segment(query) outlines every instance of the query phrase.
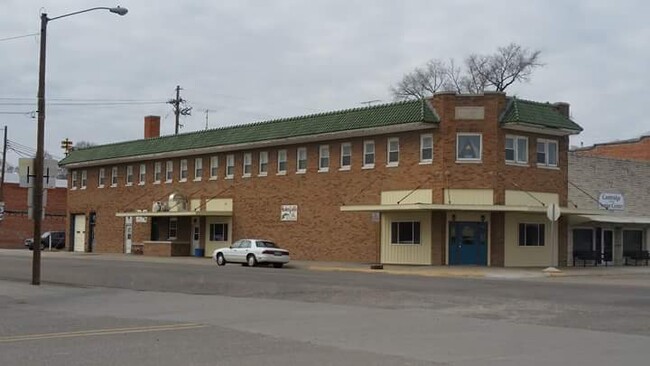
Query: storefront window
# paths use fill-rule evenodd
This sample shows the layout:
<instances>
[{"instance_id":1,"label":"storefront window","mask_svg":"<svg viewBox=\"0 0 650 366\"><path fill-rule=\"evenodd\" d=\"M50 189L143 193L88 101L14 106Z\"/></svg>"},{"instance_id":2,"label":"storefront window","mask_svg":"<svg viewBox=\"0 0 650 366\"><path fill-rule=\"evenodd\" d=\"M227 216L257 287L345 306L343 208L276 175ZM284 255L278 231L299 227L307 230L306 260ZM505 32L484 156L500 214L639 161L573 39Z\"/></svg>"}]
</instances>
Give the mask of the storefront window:
<instances>
[{"instance_id":1,"label":"storefront window","mask_svg":"<svg viewBox=\"0 0 650 366\"><path fill-rule=\"evenodd\" d=\"M214 224L210 224L210 235L208 239L208 240L213 241L228 241L228 224L226 223L212 223Z\"/></svg>"},{"instance_id":2,"label":"storefront window","mask_svg":"<svg viewBox=\"0 0 650 366\"><path fill-rule=\"evenodd\" d=\"M639 230L623 230L623 246L624 256L629 256L642 250L643 236L643 231Z\"/></svg>"},{"instance_id":3,"label":"storefront window","mask_svg":"<svg viewBox=\"0 0 650 366\"><path fill-rule=\"evenodd\" d=\"M412 222L391 222L391 244L420 244L420 222L416 221Z\"/></svg>"}]
</instances>

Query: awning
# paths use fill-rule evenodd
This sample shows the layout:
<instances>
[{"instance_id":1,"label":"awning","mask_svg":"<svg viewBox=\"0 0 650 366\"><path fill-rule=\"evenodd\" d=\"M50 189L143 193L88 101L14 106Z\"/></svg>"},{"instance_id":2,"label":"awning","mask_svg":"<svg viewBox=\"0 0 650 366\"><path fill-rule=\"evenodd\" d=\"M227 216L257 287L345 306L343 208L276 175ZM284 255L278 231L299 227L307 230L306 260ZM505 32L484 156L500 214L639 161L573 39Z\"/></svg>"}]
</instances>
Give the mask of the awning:
<instances>
[{"instance_id":1,"label":"awning","mask_svg":"<svg viewBox=\"0 0 650 366\"><path fill-rule=\"evenodd\" d=\"M609 223L618 224L635 224L650 225L650 217L618 216L620 215L577 215L575 218L579 220L583 220L589 222Z\"/></svg>"},{"instance_id":2,"label":"awning","mask_svg":"<svg viewBox=\"0 0 650 366\"><path fill-rule=\"evenodd\" d=\"M116 217L187 217L210 216L232 216L232 211L181 211L177 212L169 211L162 211L160 212L120 212L116 213Z\"/></svg>"},{"instance_id":3,"label":"awning","mask_svg":"<svg viewBox=\"0 0 650 366\"><path fill-rule=\"evenodd\" d=\"M541 213L546 213L548 207L540 206L520 206L498 205L476 205L454 204L396 204L374 205L359 205L341 206L340 209L343 212L381 212L414 211L471 211L504 212ZM584 210L561 207L561 215L597 215L601 212L594 210Z\"/></svg>"}]
</instances>

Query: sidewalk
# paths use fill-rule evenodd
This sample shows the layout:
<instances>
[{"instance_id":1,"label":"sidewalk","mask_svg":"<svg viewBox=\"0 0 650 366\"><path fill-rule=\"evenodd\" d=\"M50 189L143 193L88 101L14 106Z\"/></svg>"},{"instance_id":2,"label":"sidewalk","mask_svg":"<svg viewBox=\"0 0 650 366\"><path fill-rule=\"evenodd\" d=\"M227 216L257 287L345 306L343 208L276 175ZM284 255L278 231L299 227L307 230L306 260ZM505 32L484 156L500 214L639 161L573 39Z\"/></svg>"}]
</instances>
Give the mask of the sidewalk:
<instances>
[{"instance_id":1,"label":"sidewalk","mask_svg":"<svg viewBox=\"0 0 650 366\"><path fill-rule=\"evenodd\" d=\"M291 261L285 268L315 271L337 271L433 277L483 278L504 279L528 279L552 277L565 277L586 276L591 277L614 276L634 276L645 275L650 276L650 266L570 267L563 267L559 268L561 272L549 274L542 272L543 268L514 268L492 267L462 266L424 266L402 265L384 265L384 269L378 270L370 269L370 264L364 263L341 262L305 261ZM158 263L174 263L190 265L217 266L211 258L201 257L154 257L124 254L86 253L77 253L65 251L43 251L42 258L71 258L89 260L107 260ZM23 249L0 249L0 256L10 256L31 257L33 252Z\"/></svg>"}]
</instances>

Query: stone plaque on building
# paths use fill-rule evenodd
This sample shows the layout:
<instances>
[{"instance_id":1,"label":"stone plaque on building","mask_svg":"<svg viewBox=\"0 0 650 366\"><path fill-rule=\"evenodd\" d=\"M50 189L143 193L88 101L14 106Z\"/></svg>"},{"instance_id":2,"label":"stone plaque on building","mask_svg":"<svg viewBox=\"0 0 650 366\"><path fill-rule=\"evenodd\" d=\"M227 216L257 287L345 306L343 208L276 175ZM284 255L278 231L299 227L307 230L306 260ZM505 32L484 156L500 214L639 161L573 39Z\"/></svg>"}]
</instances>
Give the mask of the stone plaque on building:
<instances>
[{"instance_id":1,"label":"stone plaque on building","mask_svg":"<svg viewBox=\"0 0 650 366\"><path fill-rule=\"evenodd\" d=\"M297 221L298 207L297 205L282 205L281 208L281 221Z\"/></svg>"}]
</instances>

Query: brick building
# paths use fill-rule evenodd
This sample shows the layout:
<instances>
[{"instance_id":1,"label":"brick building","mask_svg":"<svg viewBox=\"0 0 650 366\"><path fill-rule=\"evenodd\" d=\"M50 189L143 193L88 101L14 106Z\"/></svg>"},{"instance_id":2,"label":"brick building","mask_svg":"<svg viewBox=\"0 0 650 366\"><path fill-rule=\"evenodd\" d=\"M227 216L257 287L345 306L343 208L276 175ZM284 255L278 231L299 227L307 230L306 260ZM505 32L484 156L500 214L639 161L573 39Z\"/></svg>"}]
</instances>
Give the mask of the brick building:
<instances>
[{"instance_id":1,"label":"brick building","mask_svg":"<svg viewBox=\"0 0 650 366\"><path fill-rule=\"evenodd\" d=\"M142 252L147 255L190 255L204 248L205 255L242 237L260 237L271 239L290 250L294 259L441 265L446 264L469 264L499 266L543 266L567 263L568 216L592 212L568 207L568 136L582 131L569 117L568 103L549 104L516 99L499 92L468 96L442 92L427 100L408 101L168 136L159 137L159 117L145 117L145 139L116 143L75 150L60 163L69 170L68 227L75 232L71 246L78 251L117 252ZM563 214L554 231L545 214L549 204L561 205Z\"/></svg>"},{"instance_id":2,"label":"brick building","mask_svg":"<svg viewBox=\"0 0 650 366\"><path fill-rule=\"evenodd\" d=\"M594 156L607 157L617 159L637 160L650 161L650 134L633 139L616 141L596 144L592 146L574 149L576 155L583 156Z\"/></svg>"},{"instance_id":3,"label":"brick building","mask_svg":"<svg viewBox=\"0 0 650 366\"><path fill-rule=\"evenodd\" d=\"M5 211L3 219L0 223L0 248L11 249L24 248L24 240L33 237L33 221L28 218L28 189L18 186L18 174L6 174L3 191L5 206ZM65 230L66 224L66 208L67 192L65 181L57 181L57 188L47 190L47 199L45 209L45 217L42 223L42 231L61 231Z\"/></svg>"}]
</instances>

